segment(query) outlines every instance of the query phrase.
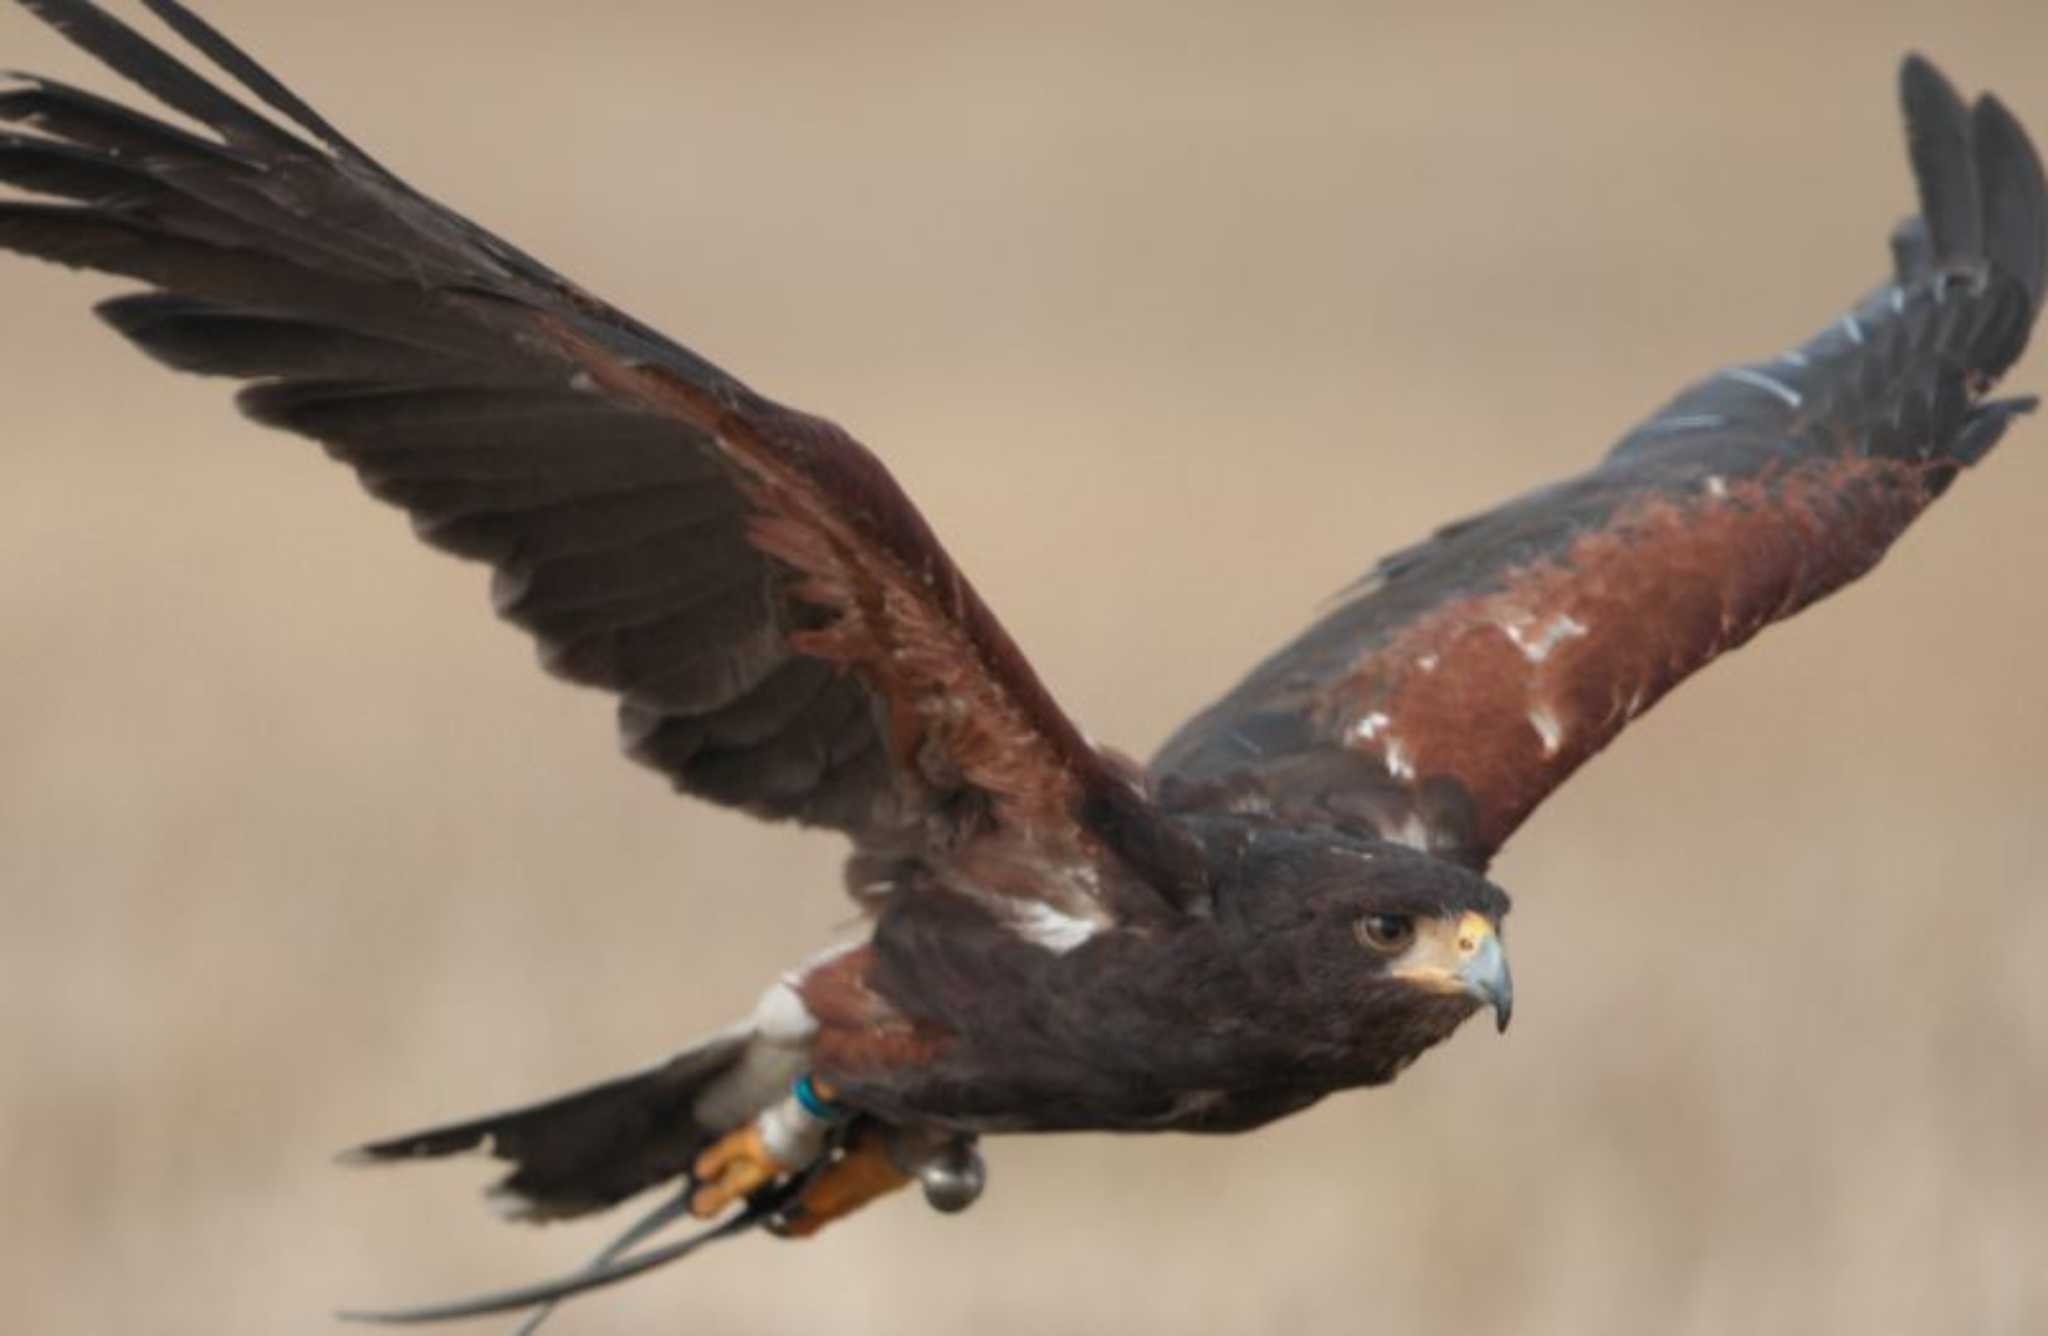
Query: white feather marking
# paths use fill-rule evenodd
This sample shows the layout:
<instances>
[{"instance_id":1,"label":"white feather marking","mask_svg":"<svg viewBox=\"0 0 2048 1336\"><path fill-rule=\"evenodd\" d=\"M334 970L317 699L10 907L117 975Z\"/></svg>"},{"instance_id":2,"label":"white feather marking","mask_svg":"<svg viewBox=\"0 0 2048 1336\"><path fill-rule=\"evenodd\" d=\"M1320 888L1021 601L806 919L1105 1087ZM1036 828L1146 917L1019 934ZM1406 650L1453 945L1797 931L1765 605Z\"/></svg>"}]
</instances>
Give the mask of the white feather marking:
<instances>
[{"instance_id":1,"label":"white feather marking","mask_svg":"<svg viewBox=\"0 0 2048 1336\"><path fill-rule=\"evenodd\" d=\"M1438 654L1432 652L1421 656L1416 661L1416 665L1419 670L1426 673L1434 673L1440 665L1440 658Z\"/></svg>"},{"instance_id":2,"label":"white feather marking","mask_svg":"<svg viewBox=\"0 0 2048 1336\"><path fill-rule=\"evenodd\" d=\"M1069 908L1043 900L1002 893L970 880L949 879L950 888L974 901L1025 941L1062 955L1115 924L1101 907L1101 883L1093 867L1082 866L1064 871L1060 883L1045 888Z\"/></svg>"},{"instance_id":3,"label":"white feather marking","mask_svg":"<svg viewBox=\"0 0 2048 1336\"><path fill-rule=\"evenodd\" d=\"M800 991L804 980L814 972L863 944L863 939L856 938L833 944L815 953L780 978L761 995L746 1026L768 1043L784 1046L805 1045L817 1029L817 1022L803 1002Z\"/></svg>"},{"instance_id":4,"label":"white feather marking","mask_svg":"<svg viewBox=\"0 0 2048 1336\"><path fill-rule=\"evenodd\" d=\"M1699 429L1707 429L1725 425L1727 420L1724 415L1708 413L1667 414L1651 420L1639 431L1657 435L1670 434Z\"/></svg>"},{"instance_id":5,"label":"white feather marking","mask_svg":"<svg viewBox=\"0 0 2048 1336\"><path fill-rule=\"evenodd\" d=\"M1390 830L1382 829L1382 837L1425 853L1430 850L1430 831L1418 815L1412 812L1407 815L1399 826Z\"/></svg>"},{"instance_id":6,"label":"white feather marking","mask_svg":"<svg viewBox=\"0 0 2048 1336\"><path fill-rule=\"evenodd\" d=\"M1799 408L1803 402L1802 396L1788 385L1767 374L1748 367L1730 367L1719 373L1724 377L1772 394L1793 409Z\"/></svg>"},{"instance_id":7,"label":"white feather marking","mask_svg":"<svg viewBox=\"0 0 2048 1336\"><path fill-rule=\"evenodd\" d=\"M1862 345L1865 341L1865 336L1861 323L1853 313L1843 315L1841 319L1841 326L1849 339L1855 344Z\"/></svg>"},{"instance_id":8,"label":"white feather marking","mask_svg":"<svg viewBox=\"0 0 2048 1336\"><path fill-rule=\"evenodd\" d=\"M1340 593L1340 597L1347 600L1363 599L1377 592L1384 587L1386 580L1386 573L1379 569L1373 569Z\"/></svg>"},{"instance_id":9,"label":"white feather marking","mask_svg":"<svg viewBox=\"0 0 2048 1336\"><path fill-rule=\"evenodd\" d=\"M1564 727L1556 715L1547 706L1539 705L1529 709L1526 718L1536 732L1542 744L1545 756L1556 755L1564 738Z\"/></svg>"},{"instance_id":10,"label":"white feather marking","mask_svg":"<svg viewBox=\"0 0 2048 1336\"><path fill-rule=\"evenodd\" d=\"M1895 285L1890 289L1889 300L1892 311L1896 314L1902 314L1905 306L1905 294L1901 288Z\"/></svg>"},{"instance_id":11,"label":"white feather marking","mask_svg":"<svg viewBox=\"0 0 2048 1336\"><path fill-rule=\"evenodd\" d=\"M809 1048L819 1025L802 1000L801 983L813 972L864 943L860 938L833 944L807 959L764 991L748 1020L736 1029L753 1036L731 1069L705 1086L692 1104L692 1116L704 1127L725 1130L742 1125L787 1093L791 1082L809 1065Z\"/></svg>"},{"instance_id":12,"label":"white feather marking","mask_svg":"<svg viewBox=\"0 0 2048 1336\"><path fill-rule=\"evenodd\" d=\"M1728 494L1728 488L1724 478L1719 475L1709 475L1704 482L1704 488L1709 495L1717 499L1724 499Z\"/></svg>"},{"instance_id":13,"label":"white feather marking","mask_svg":"<svg viewBox=\"0 0 2048 1336\"><path fill-rule=\"evenodd\" d=\"M1099 874L1095 866L1089 863L1071 864L1064 880L1084 905L1099 906L1102 900L1102 889Z\"/></svg>"},{"instance_id":14,"label":"white feather marking","mask_svg":"<svg viewBox=\"0 0 2048 1336\"><path fill-rule=\"evenodd\" d=\"M1009 919L1026 939L1057 954L1063 954L1078 947L1096 935L1103 925L1093 920L1068 914L1042 901L1018 901L1010 911Z\"/></svg>"},{"instance_id":15,"label":"white feather marking","mask_svg":"<svg viewBox=\"0 0 2048 1336\"><path fill-rule=\"evenodd\" d=\"M499 1182L487 1188L483 1196L488 1208L503 1220L518 1222L540 1218L540 1209L537 1201Z\"/></svg>"},{"instance_id":16,"label":"white feather marking","mask_svg":"<svg viewBox=\"0 0 2048 1336\"><path fill-rule=\"evenodd\" d=\"M1802 351L1794 350L1788 350L1778 355L1778 359L1788 365L1798 368L1805 368L1809 366L1809 360Z\"/></svg>"},{"instance_id":17,"label":"white feather marking","mask_svg":"<svg viewBox=\"0 0 2048 1336\"><path fill-rule=\"evenodd\" d=\"M868 943L871 939L865 936L844 939L822 948L807 958L784 977L791 980L798 980Z\"/></svg>"},{"instance_id":18,"label":"white feather marking","mask_svg":"<svg viewBox=\"0 0 2048 1336\"><path fill-rule=\"evenodd\" d=\"M1643 704L1645 693L1642 687L1638 686L1632 693L1624 712L1625 720L1632 720L1640 711Z\"/></svg>"},{"instance_id":19,"label":"white feather marking","mask_svg":"<svg viewBox=\"0 0 2048 1336\"><path fill-rule=\"evenodd\" d=\"M571 375L568 383L571 390L578 393L589 394L596 393L598 389L597 383L592 375L586 370L578 370Z\"/></svg>"},{"instance_id":20,"label":"white feather marking","mask_svg":"<svg viewBox=\"0 0 2048 1336\"><path fill-rule=\"evenodd\" d=\"M1382 712L1375 711L1364 716L1352 725L1352 736L1358 740L1370 742L1391 722L1390 717Z\"/></svg>"},{"instance_id":21,"label":"white feather marking","mask_svg":"<svg viewBox=\"0 0 2048 1336\"><path fill-rule=\"evenodd\" d=\"M780 979L762 994L751 1016L752 1027L762 1039L777 1045L796 1046L808 1040L817 1030L817 1021L804 1004L798 988L800 973Z\"/></svg>"},{"instance_id":22,"label":"white feather marking","mask_svg":"<svg viewBox=\"0 0 2048 1336\"><path fill-rule=\"evenodd\" d=\"M1199 1090L1180 1093L1174 1097L1169 1112L1159 1120L1164 1124L1205 1112L1224 1103L1227 1098L1225 1092L1218 1090Z\"/></svg>"},{"instance_id":23,"label":"white feather marking","mask_svg":"<svg viewBox=\"0 0 2048 1336\"><path fill-rule=\"evenodd\" d=\"M1417 775L1414 766L1400 741L1389 735L1385 746L1384 761L1390 775L1397 779L1412 780Z\"/></svg>"},{"instance_id":24,"label":"white feather marking","mask_svg":"<svg viewBox=\"0 0 2048 1336\"><path fill-rule=\"evenodd\" d=\"M1527 660L1533 663L1542 663L1561 641L1586 636L1590 627L1568 614L1559 614L1548 621L1532 634L1527 621L1497 623L1502 631L1512 640Z\"/></svg>"}]
</instances>

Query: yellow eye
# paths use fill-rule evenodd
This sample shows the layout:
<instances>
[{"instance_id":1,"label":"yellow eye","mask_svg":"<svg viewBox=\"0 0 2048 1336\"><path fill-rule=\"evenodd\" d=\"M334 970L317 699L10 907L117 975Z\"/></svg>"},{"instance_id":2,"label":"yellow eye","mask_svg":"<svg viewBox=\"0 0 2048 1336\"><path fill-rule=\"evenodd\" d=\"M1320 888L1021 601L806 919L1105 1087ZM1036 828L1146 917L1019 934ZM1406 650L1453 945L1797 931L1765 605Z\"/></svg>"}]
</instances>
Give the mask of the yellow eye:
<instances>
[{"instance_id":1,"label":"yellow eye","mask_svg":"<svg viewBox=\"0 0 2048 1336\"><path fill-rule=\"evenodd\" d=\"M1360 919L1356 928L1357 935L1362 944L1383 954L1395 954L1409 946L1415 938L1415 924L1413 918L1405 915L1377 914Z\"/></svg>"}]
</instances>

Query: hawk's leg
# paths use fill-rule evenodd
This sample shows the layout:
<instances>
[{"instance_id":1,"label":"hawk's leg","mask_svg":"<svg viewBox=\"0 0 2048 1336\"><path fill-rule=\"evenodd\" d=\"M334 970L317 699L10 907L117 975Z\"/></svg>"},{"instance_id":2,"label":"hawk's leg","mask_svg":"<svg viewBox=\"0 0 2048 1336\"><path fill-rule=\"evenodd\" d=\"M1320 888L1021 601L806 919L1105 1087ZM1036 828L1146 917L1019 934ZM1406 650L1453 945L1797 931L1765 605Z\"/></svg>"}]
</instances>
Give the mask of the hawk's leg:
<instances>
[{"instance_id":1,"label":"hawk's leg","mask_svg":"<svg viewBox=\"0 0 2048 1336\"><path fill-rule=\"evenodd\" d=\"M984 1169L972 1135L889 1125L864 1118L834 1145L831 1131L851 1113L831 1099L829 1090L807 1076L799 1078L788 1097L704 1150L692 1167L697 1186L690 1199L690 1212L705 1219L793 1174L809 1169L812 1179L773 1227L787 1237L803 1237L916 1179L922 1183L928 1203L949 1214L963 1209L978 1197L984 1182Z\"/></svg>"},{"instance_id":2,"label":"hawk's leg","mask_svg":"<svg viewBox=\"0 0 2048 1336\"><path fill-rule=\"evenodd\" d=\"M701 1219L712 1217L778 1179L808 1167L827 1151L830 1129L849 1115L847 1109L833 1102L829 1092L807 1075L798 1078L789 1096L767 1108L753 1120L726 1134L699 1155L691 1169L698 1185L691 1198L690 1211Z\"/></svg>"},{"instance_id":3,"label":"hawk's leg","mask_svg":"<svg viewBox=\"0 0 2048 1336\"><path fill-rule=\"evenodd\" d=\"M871 1123L858 1130L842 1155L821 1171L784 1218L773 1227L785 1237L807 1238L824 1226L909 1183L914 1175L899 1163L891 1132L881 1125Z\"/></svg>"},{"instance_id":4,"label":"hawk's leg","mask_svg":"<svg viewBox=\"0 0 2048 1336\"><path fill-rule=\"evenodd\" d=\"M690 1212L699 1218L708 1219L797 1167L783 1163L768 1151L757 1122L750 1122L723 1137L697 1157L693 1168L698 1184L690 1199Z\"/></svg>"},{"instance_id":5,"label":"hawk's leg","mask_svg":"<svg viewBox=\"0 0 2048 1336\"><path fill-rule=\"evenodd\" d=\"M841 1156L822 1171L773 1229L787 1237L807 1237L825 1225L915 1180L921 1183L927 1203L943 1213L957 1213L976 1201L985 1183L985 1170L972 1135L869 1122L857 1128Z\"/></svg>"}]
</instances>

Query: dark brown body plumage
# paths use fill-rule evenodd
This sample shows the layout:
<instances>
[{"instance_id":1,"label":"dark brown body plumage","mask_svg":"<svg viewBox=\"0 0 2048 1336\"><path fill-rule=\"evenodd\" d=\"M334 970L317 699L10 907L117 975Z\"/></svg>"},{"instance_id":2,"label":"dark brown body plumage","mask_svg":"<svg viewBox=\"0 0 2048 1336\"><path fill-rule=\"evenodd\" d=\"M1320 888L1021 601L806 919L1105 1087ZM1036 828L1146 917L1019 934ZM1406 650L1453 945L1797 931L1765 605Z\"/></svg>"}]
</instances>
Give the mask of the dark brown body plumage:
<instances>
[{"instance_id":1,"label":"dark brown body plumage","mask_svg":"<svg viewBox=\"0 0 2048 1336\"><path fill-rule=\"evenodd\" d=\"M1365 913L1436 915L1473 909L1496 921L1507 913L1507 897L1475 875L1397 845L1289 829L1254 819L1220 817L1189 822L1216 872L1200 914L1146 928L1106 932L1058 954L1028 942L982 906L955 896L903 896L879 917L872 952L856 963L864 983L931 1044L915 1064L866 1059L860 1033L841 1040L828 1019L817 1049L820 1070L855 1103L891 1119L989 1131L1120 1130L1242 1130L1341 1088L1382 1083L1480 1008L1467 993L1417 997L1397 981L1360 966L1352 925Z\"/></svg>"}]
</instances>

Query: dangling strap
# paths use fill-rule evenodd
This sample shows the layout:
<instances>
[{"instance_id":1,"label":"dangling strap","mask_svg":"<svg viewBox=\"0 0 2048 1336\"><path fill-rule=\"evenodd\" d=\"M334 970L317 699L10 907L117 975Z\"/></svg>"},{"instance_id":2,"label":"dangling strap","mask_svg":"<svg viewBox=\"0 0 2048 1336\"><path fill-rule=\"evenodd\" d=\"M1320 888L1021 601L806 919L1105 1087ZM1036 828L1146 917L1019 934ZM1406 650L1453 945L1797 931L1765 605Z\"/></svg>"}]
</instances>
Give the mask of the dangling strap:
<instances>
[{"instance_id":1,"label":"dangling strap","mask_svg":"<svg viewBox=\"0 0 2048 1336\"><path fill-rule=\"evenodd\" d=\"M389 1324L411 1324L435 1322L553 1305L565 1299L636 1276L687 1256L706 1244L768 1224L794 1206L832 1157L823 1154L804 1172L779 1185L764 1188L749 1198L746 1207L726 1220L683 1239L636 1254L619 1254L684 1214L690 1190L688 1184L678 1198L662 1204L628 1230L588 1266L565 1277L457 1301L401 1309L341 1311L336 1317L349 1321ZM833 1128L833 1143L845 1134L845 1127Z\"/></svg>"}]
</instances>

